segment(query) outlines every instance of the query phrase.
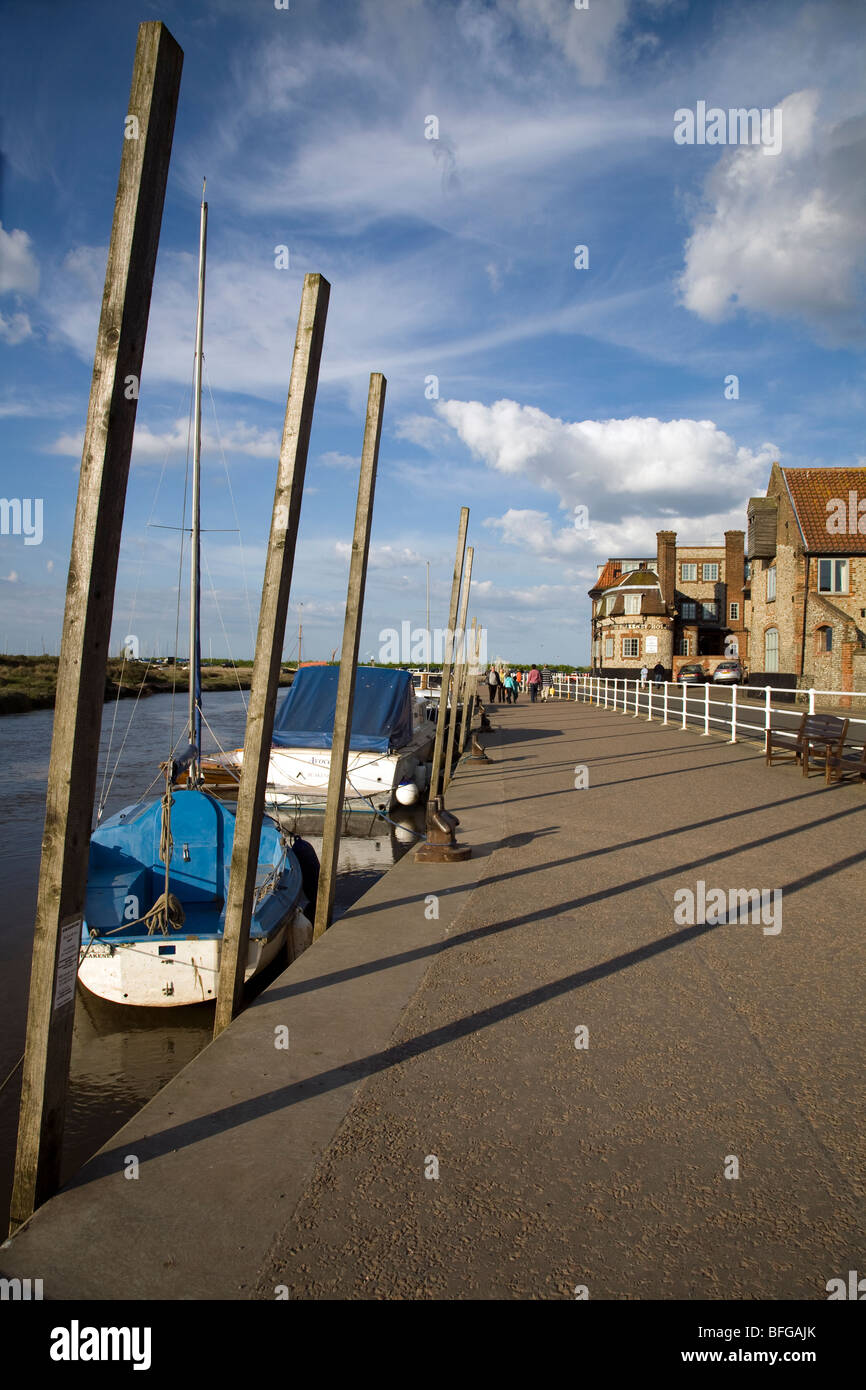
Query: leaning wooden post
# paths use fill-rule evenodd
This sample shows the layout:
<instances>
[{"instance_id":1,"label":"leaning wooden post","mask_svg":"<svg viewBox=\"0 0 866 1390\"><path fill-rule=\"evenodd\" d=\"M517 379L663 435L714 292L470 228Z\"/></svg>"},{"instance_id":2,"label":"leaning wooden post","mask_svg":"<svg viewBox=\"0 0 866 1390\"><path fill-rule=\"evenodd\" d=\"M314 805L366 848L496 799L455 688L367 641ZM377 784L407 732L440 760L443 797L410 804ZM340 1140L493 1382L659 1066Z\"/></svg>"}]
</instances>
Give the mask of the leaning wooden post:
<instances>
[{"instance_id":1,"label":"leaning wooden post","mask_svg":"<svg viewBox=\"0 0 866 1390\"><path fill-rule=\"evenodd\" d=\"M183 60L182 51L163 24L150 21L139 26L95 355L71 551L57 685L36 915L17 1151L10 1228L14 1232L58 1186L91 827L116 574L143 356Z\"/></svg>"},{"instance_id":2,"label":"leaning wooden post","mask_svg":"<svg viewBox=\"0 0 866 1390\"><path fill-rule=\"evenodd\" d=\"M458 719L458 715L464 683L464 670L467 657L466 624L474 550L472 546L467 551L460 603L457 631L455 636L456 656L453 685L453 705L448 723L448 729L443 776L443 791L447 789L451 779L452 762Z\"/></svg>"},{"instance_id":3,"label":"leaning wooden post","mask_svg":"<svg viewBox=\"0 0 866 1390\"><path fill-rule=\"evenodd\" d=\"M229 1025L240 1006L247 955L276 702L304 481L331 285L320 274L305 275L281 445L246 726L242 771L239 787L214 1024L214 1038Z\"/></svg>"},{"instance_id":4,"label":"leaning wooden post","mask_svg":"<svg viewBox=\"0 0 866 1390\"><path fill-rule=\"evenodd\" d=\"M465 552L469 513L469 507L462 507L460 515L457 545L452 583L448 627L445 646L441 688L428 798L432 801L439 793L439 780L443 755L445 723L447 716L448 685L450 680L454 631L456 622L460 588Z\"/></svg>"},{"instance_id":5,"label":"leaning wooden post","mask_svg":"<svg viewBox=\"0 0 866 1390\"><path fill-rule=\"evenodd\" d=\"M460 738L459 742L458 755L462 756L464 751L467 729L471 725L472 714L477 686L476 668L478 651L478 634L476 630L477 619L473 618L472 622L471 639L466 663Z\"/></svg>"},{"instance_id":6,"label":"leaning wooden post","mask_svg":"<svg viewBox=\"0 0 866 1390\"><path fill-rule=\"evenodd\" d=\"M378 457L384 407L386 381L382 374L372 373L370 380L344 626L324 823L319 883L313 937L318 939L331 924L340 839L340 828L345 792L358 657Z\"/></svg>"}]
</instances>

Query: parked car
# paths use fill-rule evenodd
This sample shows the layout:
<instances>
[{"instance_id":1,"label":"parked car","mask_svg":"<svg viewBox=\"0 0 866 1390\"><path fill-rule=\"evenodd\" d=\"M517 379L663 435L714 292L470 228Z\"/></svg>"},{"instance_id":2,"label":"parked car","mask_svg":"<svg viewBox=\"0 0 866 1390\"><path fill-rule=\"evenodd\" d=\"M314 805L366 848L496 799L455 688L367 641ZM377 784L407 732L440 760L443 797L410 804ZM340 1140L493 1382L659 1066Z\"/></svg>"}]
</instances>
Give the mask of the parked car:
<instances>
[{"instance_id":1,"label":"parked car","mask_svg":"<svg viewBox=\"0 0 866 1390\"><path fill-rule=\"evenodd\" d=\"M713 682L732 684L740 684L745 680L745 674L742 664L736 659L719 663L716 667L712 675Z\"/></svg>"},{"instance_id":2,"label":"parked car","mask_svg":"<svg viewBox=\"0 0 866 1390\"><path fill-rule=\"evenodd\" d=\"M684 683L699 683L704 682L707 678L707 674L704 668L701 664L694 663L681 666L678 671L676 677L676 681Z\"/></svg>"}]
</instances>

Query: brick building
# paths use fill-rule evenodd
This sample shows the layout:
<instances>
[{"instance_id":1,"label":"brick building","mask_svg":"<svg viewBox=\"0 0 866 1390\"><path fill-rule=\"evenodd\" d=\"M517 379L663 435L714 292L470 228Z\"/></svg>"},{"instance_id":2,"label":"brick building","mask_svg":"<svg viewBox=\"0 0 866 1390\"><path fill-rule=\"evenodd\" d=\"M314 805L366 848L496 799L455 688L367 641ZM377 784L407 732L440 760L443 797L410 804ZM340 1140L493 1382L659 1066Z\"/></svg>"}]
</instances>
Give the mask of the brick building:
<instances>
[{"instance_id":1,"label":"brick building","mask_svg":"<svg viewBox=\"0 0 866 1390\"><path fill-rule=\"evenodd\" d=\"M726 531L724 546L678 546L675 531L658 531L656 557L612 558L599 568L598 580L589 592L592 603L591 661L593 669L607 676L634 676L644 664L651 668L660 662L669 676L684 662L702 659L708 671L728 655L746 658L747 627L744 542L744 531Z\"/></svg>"},{"instance_id":2,"label":"brick building","mask_svg":"<svg viewBox=\"0 0 866 1390\"><path fill-rule=\"evenodd\" d=\"M753 682L830 690L866 690L866 468L817 469L783 468L774 462L765 497L751 498L748 510L748 556L751 573L751 671Z\"/></svg>"}]
</instances>

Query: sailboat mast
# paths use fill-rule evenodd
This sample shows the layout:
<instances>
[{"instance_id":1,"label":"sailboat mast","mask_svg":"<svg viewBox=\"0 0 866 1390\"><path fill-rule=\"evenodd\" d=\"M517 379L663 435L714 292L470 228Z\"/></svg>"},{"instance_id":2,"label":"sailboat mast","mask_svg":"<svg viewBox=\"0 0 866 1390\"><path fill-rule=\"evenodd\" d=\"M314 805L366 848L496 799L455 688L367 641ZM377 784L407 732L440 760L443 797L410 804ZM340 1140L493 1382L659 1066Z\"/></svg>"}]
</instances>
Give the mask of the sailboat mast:
<instances>
[{"instance_id":1,"label":"sailboat mast","mask_svg":"<svg viewBox=\"0 0 866 1390\"><path fill-rule=\"evenodd\" d=\"M426 561L426 637L425 641L426 651L426 670L429 676L431 639L430 628L430 562Z\"/></svg>"},{"instance_id":2,"label":"sailboat mast","mask_svg":"<svg viewBox=\"0 0 866 1390\"><path fill-rule=\"evenodd\" d=\"M202 372L203 360L203 331L205 288L205 271L208 205L204 200L204 180L201 208L198 292L195 361L194 392L194 415L190 608L189 732L189 740L195 751L189 767L189 783L196 786L200 780L201 740L201 643L200 618L200 489Z\"/></svg>"}]
</instances>

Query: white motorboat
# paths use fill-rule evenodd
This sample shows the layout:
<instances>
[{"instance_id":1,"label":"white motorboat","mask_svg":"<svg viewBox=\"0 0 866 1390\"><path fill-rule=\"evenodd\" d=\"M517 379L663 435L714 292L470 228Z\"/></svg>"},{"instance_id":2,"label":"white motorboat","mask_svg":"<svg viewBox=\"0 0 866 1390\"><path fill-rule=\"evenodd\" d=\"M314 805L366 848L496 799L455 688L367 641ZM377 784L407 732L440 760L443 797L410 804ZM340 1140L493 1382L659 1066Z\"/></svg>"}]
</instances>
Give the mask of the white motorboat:
<instances>
[{"instance_id":1,"label":"white motorboat","mask_svg":"<svg viewBox=\"0 0 866 1390\"><path fill-rule=\"evenodd\" d=\"M410 805L419 800L427 784L429 762L435 737L435 725L423 701L416 700L409 672L373 667L357 668L344 805L349 810L388 812L394 804ZM277 712L269 764L266 798L267 806L282 809L295 807L320 808L325 807L330 771L339 666L302 666ZM203 769L208 785L217 785L228 776L239 777L243 762L243 748L204 760Z\"/></svg>"}]
</instances>

